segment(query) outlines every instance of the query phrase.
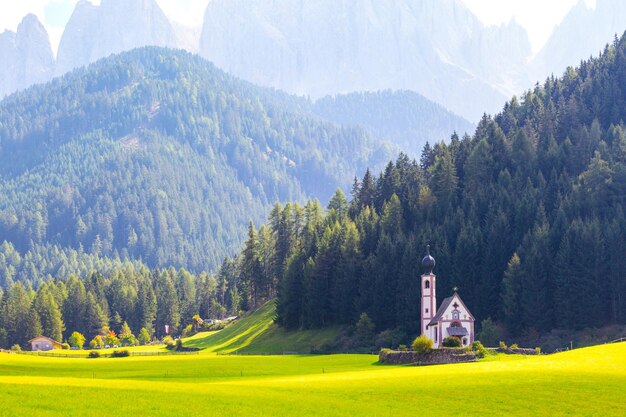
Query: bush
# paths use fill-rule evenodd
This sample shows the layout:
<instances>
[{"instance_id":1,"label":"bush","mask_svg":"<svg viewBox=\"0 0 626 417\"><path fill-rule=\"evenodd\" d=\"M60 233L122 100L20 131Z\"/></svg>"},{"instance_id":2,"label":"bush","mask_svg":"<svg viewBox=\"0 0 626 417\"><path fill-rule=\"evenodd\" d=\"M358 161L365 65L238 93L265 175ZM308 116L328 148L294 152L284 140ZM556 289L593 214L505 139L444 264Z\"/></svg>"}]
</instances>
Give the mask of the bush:
<instances>
[{"instance_id":1,"label":"bush","mask_svg":"<svg viewBox=\"0 0 626 417\"><path fill-rule=\"evenodd\" d=\"M481 321L480 330L478 337L486 346L495 346L499 340L503 337L503 332L500 326L494 322L489 318Z\"/></svg>"},{"instance_id":2,"label":"bush","mask_svg":"<svg viewBox=\"0 0 626 417\"><path fill-rule=\"evenodd\" d=\"M472 350L477 353L477 354L481 358L486 356L490 353L489 352L483 345L480 341L474 341L472 344Z\"/></svg>"},{"instance_id":3,"label":"bush","mask_svg":"<svg viewBox=\"0 0 626 417\"><path fill-rule=\"evenodd\" d=\"M462 346L461 340L458 338L453 336L449 336L445 338L444 337L442 344L444 347L453 348L458 348Z\"/></svg>"},{"instance_id":4,"label":"bush","mask_svg":"<svg viewBox=\"0 0 626 417\"><path fill-rule=\"evenodd\" d=\"M433 341L425 335L421 335L415 339L412 344L412 349L419 354L425 354L429 352L433 349Z\"/></svg>"},{"instance_id":5,"label":"bush","mask_svg":"<svg viewBox=\"0 0 626 417\"><path fill-rule=\"evenodd\" d=\"M502 350L507 350L508 347L507 346L505 342L501 341L499 343L499 348Z\"/></svg>"},{"instance_id":6,"label":"bush","mask_svg":"<svg viewBox=\"0 0 626 417\"><path fill-rule=\"evenodd\" d=\"M176 343L173 338L169 335L168 335L164 337L162 341L166 346L168 349L172 349L175 348L176 344Z\"/></svg>"},{"instance_id":7,"label":"bush","mask_svg":"<svg viewBox=\"0 0 626 417\"><path fill-rule=\"evenodd\" d=\"M366 313L361 313L358 321L356 324L356 336L358 340L358 344L365 346L368 346L372 344L374 337L375 324Z\"/></svg>"},{"instance_id":8,"label":"bush","mask_svg":"<svg viewBox=\"0 0 626 417\"><path fill-rule=\"evenodd\" d=\"M181 338L177 339L175 344L176 348L176 350L182 350L183 348L183 342Z\"/></svg>"},{"instance_id":9,"label":"bush","mask_svg":"<svg viewBox=\"0 0 626 417\"><path fill-rule=\"evenodd\" d=\"M69 350L70 348L70 347L69 343L62 343L62 350Z\"/></svg>"},{"instance_id":10,"label":"bush","mask_svg":"<svg viewBox=\"0 0 626 417\"><path fill-rule=\"evenodd\" d=\"M90 351L88 355L88 358L100 358L101 356L99 352L97 351Z\"/></svg>"},{"instance_id":11,"label":"bush","mask_svg":"<svg viewBox=\"0 0 626 417\"><path fill-rule=\"evenodd\" d=\"M116 350L112 353L111 357L115 358L128 357L130 356L130 352L127 350Z\"/></svg>"},{"instance_id":12,"label":"bush","mask_svg":"<svg viewBox=\"0 0 626 417\"><path fill-rule=\"evenodd\" d=\"M535 350L538 355L541 355L541 349L540 347L536 347Z\"/></svg>"},{"instance_id":13,"label":"bush","mask_svg":"<svg viewBox=\"0 0 626 417\"><path fill-rule=\"evenodd\" d=\"M76 331L72 333L68 339L70 346L80 349L84 348L85 340L86 340L85 336L80 333Z\"/></svg>"},{"instance_id":14,"label":"bush","mask_svg":"<svg viewBox=\"0 0 626 417\"><path fill-rule=\"evenodd\" d=\"M511 349L519 349L519 348L518 344L515 343L511 345L510 348Z\"/></svg>"},{"instance_id":15,"label":"bush","mask_svg":"<svg viewBox=\"0 0 626 417\"><path fill-rule=\"evenodd\" d=\"M138 336L138 340L141 345L146 345L150 343L151 339L151 338L150 334L146 328L142 328Z\"/></svg>"},{"instance_id":16,"label":"bush","mask_svg":"<svg viewBox=\"0 0 626 417\"><path fill-rule=\"evenodd\" d=\"M95 349L102 348L104 345L104 341L102 337L103 336L97 335L90 341L89 345L91 349Z\"/></svg>"},{"instance_id":17,"label":"bush","mask_svg":"<svg viewBox=\"0 0 626 417\"><path fill-rule=\"evenodd\" d=\"M389 330L385 330L379 333L376 337L375 342L375 346L379 349L385 347L393 348L398 346L403 343L406 343L407 335L402 328L396 328Z\"/></svg>"},{"instance_id":18,"label":"bush","mask_svg":"<svg viewBox=\"0 0 626 417\"><path fill-rule=\"evenodd\" d=\"M122 346L134 346L136 343L136 339L129 326L125 321L122 326L122 328L118 336L120 342Z\"/></svg>"},{"instance_id":19,"label":"bush","mask_svg":"<svg viewBox=\"0 0 626 417\"><path fill-rule=\"evenodd\" d=\"M15 344L11 347L11 351L14 352L21 352L22 350L20 345L19 344Z\"/></svg>"},{"instance_id":20,"label":"bush","mask_svg":"<svg viewBox=\"0 0 626 417\"><path fill-rule=\"evenodd\" d=\"M120 344L119 340L116 335L116 334L113 330L109 330L107 334L105 335L104 340L105 344L109 346L116 346Z\"/></svg>"},{"instance_id":21,"label":"bush","mask_svg":"<svg viewBox=\"0 0 626 417\"><path fill-rule=\"evenodd\" d=\"M182 337L189 337L195 334L195 332L193 326L190 324L184 328L182 332Z\"/></svg>"},{"instance_id":22,"label":"bush","mask_svg":"<svg viewBox=\"0 0 626 417\"><path fill-rule=\"evenodd\" d=\"M398 350L401 351L408 351L408 349L406 345L402 344L401 343L398 347Z\"/></svg>"}]
</instances>

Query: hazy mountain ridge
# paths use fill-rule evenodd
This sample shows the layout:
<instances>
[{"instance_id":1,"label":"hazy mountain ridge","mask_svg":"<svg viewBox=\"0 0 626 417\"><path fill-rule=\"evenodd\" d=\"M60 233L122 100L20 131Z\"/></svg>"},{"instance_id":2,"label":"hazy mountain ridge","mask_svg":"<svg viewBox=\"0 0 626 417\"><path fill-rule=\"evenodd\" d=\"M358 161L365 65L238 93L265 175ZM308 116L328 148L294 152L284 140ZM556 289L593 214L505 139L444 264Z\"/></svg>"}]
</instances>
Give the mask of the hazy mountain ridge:
<instances>
[{"instance_id":1,"label":"hazy mountain ridge","mask_svg":"<svg viewBox=\"0 0 626 417\"><path fill-rule=\"evenodd\" d=\"M593 56L597 56L615 37L619 38L626 30L626 2L619 0L596 0L595 8L588 7L584 0L579 0L553 32L546 44L533 60L532 65L533 75L541 81L551 74L562 75L568 66L577 66L581 61Z\"/></svg>"},{"instance_id":2,"label":"hazy mountain ridge","mask_svg":"<svg viewBox=\"0 0 626 417\"><path fill-rule=\"evenodd\" d=\"M178 38L171 23L154 0L102 0L99 6L94 5L86 0L81 0L77 5L65 29L59 45L56 73L61 75L72 69L88 64L106 56L144 46L176 47Z\"/></svg>"},{"instance_id":3,"label":"hazy mountain ridge","mask_svg":"<svg viewBox=\"0 0 626 417\"><path fill-rule=\"evenodd\" d=\"M270 2L238 0L234 1L214 0L207 7L199 53L229 72L262 85L269 85L289 92L317 97L343 92L394 89L411 89L472 120L477 120L484 111L495 112L512 92L504 87L512 83L508 78L530 53L530 45L524 30L513 22L499 28L486 28L461 2L450 0L441 1L425 0L418 1L394 0L377 2L352 0L307 2L280 0ZM494 51L492 59L485 59L483 51ZM498 43L503 34L509 41L505 46Z\"/></svg>"},{"instance_id":4,"label":"hazy mountain ridge","mask_svg":"<svg viewBox=\"0 0 626 417\"><path fill-rule=\"evenodd\" d=\"M316 101L313 105L313 111L321 117L345 126L360 126L370 131L372 137L380 138L392 142L413 158L418 158L426 142L435 143L448 140L454 131L460 135L473 131L475 127L465 119L450 112L441 106L412 91L388 91L353 93L345 95L327 96Z\"/></svg>"},{"instance_id":5,"label":"hazy mountain ridge","mask_svg":"<svg viewBox=\"0 0 626 417\"><path fill-rule=\"evenodd\" d=\"M0 34L0 72L0 98L18 89L25 88L33 84L47 81L52 78L54 67L54 60L47 32L36 16L29 14L22 21L17 28L17 32L7 31Z\"/></svg>"},{"instance_id":6,"label":"hazy mountain ridge","mask_svg":"<svg viewBox=\"0 0 626 417\"><path fill-rule=\"evenodd\" d=\"M210 270L242 243L248 221L262 219L276 201L303 200L307 195L328 199L338 186L348 188L353 178L369 166L378 167L393 154L387 145L373 142L361 129L345 129L319 119L307 110L307 101L234 79L199 57L187 53L157 48L143 48L105 59L46 84L17 93L0 102L0 235L23 253L33 244L80 248L96 255L140 259L151 266L164 265L184 266L193 270Z\"/></svg>"}]
</instances>

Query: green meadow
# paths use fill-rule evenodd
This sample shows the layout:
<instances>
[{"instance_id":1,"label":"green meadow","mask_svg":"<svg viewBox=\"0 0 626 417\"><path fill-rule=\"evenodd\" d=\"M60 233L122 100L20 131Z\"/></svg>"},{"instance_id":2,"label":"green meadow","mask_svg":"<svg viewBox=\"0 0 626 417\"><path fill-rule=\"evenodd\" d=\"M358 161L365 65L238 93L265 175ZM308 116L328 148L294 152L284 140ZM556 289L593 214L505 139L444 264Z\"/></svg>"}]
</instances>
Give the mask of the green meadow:
<instances>
[{"instance_id":1,"label":"green meadow","mask_svg":"<svg viewBox=\"0 0 626 417\"><path fill-rule=\"evenodd\" d=\"M523 416L626 416L626 343L604 345L551 355L532 357L497 355L475 363L424 367L378 365L375 355L219 355L233 350L260 349L255 341L260 337L263 347L278 351L280 334L271 325L271 308L267 308L220 332L200 334L186 340L186 344L204 348L198 355L87 359L83 358L56 358L9 354L0 354L0 416L97 416L120 415L147 416L167 415L182 416L476 416L492 415ZM311 337L290 335L290 348L305 347L311 343Z\"/></svg>"}]
</instances>

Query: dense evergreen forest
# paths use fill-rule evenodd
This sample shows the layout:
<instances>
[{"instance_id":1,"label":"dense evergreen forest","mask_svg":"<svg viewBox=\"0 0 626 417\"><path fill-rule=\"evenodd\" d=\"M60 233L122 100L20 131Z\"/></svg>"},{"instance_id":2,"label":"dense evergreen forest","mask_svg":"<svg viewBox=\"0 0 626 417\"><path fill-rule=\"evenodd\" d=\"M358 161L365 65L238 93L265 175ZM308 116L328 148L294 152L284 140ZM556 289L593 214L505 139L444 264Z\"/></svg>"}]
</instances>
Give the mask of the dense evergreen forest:
<instances>
[{"instance_id":1,"label":"dense evergreen forest","mask_svg":"<svg viewBox=\"0 0 626 417\"><path fill-rule=\"evenodd\" d=\"M37 86L0 101L0 241L10 242L23 258L33 253L74 251L112 259L139 259L151 267L184 267L192 271L216 270L224 256L234 253L241 246L249 219L259 221L267 215L275 201L303 201L313 195L328 199L337 186L348 187L352 176L371 165L382 167L391 154L386 145L370 140L362 129L339 127L312 114L310 101L252 85L225 74L203 59L184 52L156 48L143 48L99 61L42 86ZM82 270L59 271L51 266L68 263L58 257L43 265L27 262L26 269L0 258L0 282L4 287L17 280L36 285L49 274L60 279Z\"/></svg>"},{"instance_id":2,"label":"dense evergreen forest","mask_svg":"<svg viewBox=\"0 0 626 417\"><path fill-rule=\"evenodd\" d=\"M296 205L276 206L267 225L258 232L252 227L238 263L241 276L251 277L249 282L275 282L278 295L278 323L289 329L308 328L355 323L364 311L379 330L401 329L406 335L419 332L419 263L428 242L437 261L438 293L442 299L456 286L479 322L488 318L505 325L508 332L518 338L556 329L572 330L626 322L626 126L626 37L609 45L599 57L582 63L578 69L569 68L562 78L551 77L521 97L512 99L496 117L483 116L473 136L453 136L449 142L425 147L418 163L402 155L377 177L369 171L353 185L351 202L338 190L325 211L314 200L303 207ZM250 289L252 294L271 296L263 286Z\"/></svg>"},{"instance_id":3,"label":"dense evergreen forest","mask_svg":"<svg viewBox=\"0 0 626 417\"><path fill-rule=\"evenodd\" d=\"M203 318L220 319L229 314L236 315L243 309L248 308L239 291L232 263L226 262L215 276L204 273L195 276L183 269L177 271L172 268L151 270L140 264L127 264L114 268L106 276L97 271L84 275L82 279L71 274L66 280L46 281L35 291L19 282L13 284L4 293L0 290L1 305L0 312L0 347L8 348L17 344L24 348L28 347L28 340L42 334L59 341L70 340L73 333L78 332L84 336L88 342L98 337L112 341L98 344L135 344L135 336L144 344L155 338L164 337L167 324L171 335L189 334L200 327Z\"/></svg>"},{"instance_id":4,"label":"dense evergreen forest","mask_svg":"<svg viewBox=\"0 0 626 417\"><path fill-rule=\"evenodd\" d=\"M456 131L460 134L473 131L475 127L465 119L447 110L441 106L412 91L391 91L387 90L376 92L360 92L326 97L318 100L314 103L314 112L325 119L333 121L345 126L360 126L367 129L373 137L382 138L396 145L411 157L418 157L421 150L426 142L435 143L448 138L451 132Z\"/></svg>"},{"instance_id":5,"label":"dense evergreen forest","mask_svg":"<svg viewBox=\"0 0 626 417\"><path fill-rule=\"evenodd\" d=\"M148 48L104 60L86 70L79 70L44 87L36 87L0 102L0 237L0 271L1 277L0 340L4 346L24 342L37 331L65 339L71 331L81 331L89 338L108 326L118 332L146 330L151 336L161 336L166 323L178 333L198 314L209 319L249 309L277 296L277 322L288 330L356 323L366 312L377 332L393 330L408 336L419 332L419 261L428 242L437 261L438 292L441 299L456 286L479 322L491 317L511 334L527 337L555 329L572 330L626 322L626 90L626 41L625 37L606 47L602 54L508 102L498 116L483 117L472 136L453 135L448 143L426 144L418 162L402 154L377 176L370 170L353 182L350 202L339 189L324 209L318 200L273 205L267 224L258 228L250 221L246 238L233 227L245 216L256 221L270 201L295 199L322 193L319 188L345 182L345 175L387 157L385 148L376 148L361 130L339 128L309 114L304 101L233 80L199 59L184 53ZM223 252L245 238L243 250L232 259L225 257L216 275L149 266L185 265L195 272L219 264ZM360 149L352 166L339 156Z\"/></svg>"}]
</instances>

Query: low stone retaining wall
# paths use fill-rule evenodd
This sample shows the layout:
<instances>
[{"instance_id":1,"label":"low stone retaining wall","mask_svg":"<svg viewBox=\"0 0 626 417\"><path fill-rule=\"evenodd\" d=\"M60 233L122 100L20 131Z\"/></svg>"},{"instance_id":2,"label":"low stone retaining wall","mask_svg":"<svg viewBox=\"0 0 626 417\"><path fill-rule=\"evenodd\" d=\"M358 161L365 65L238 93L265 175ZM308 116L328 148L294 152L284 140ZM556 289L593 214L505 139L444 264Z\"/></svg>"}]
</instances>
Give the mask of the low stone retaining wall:
<instances>
[{"instance_id":1,"label":"low stone retaining wall","mask_svg":"<svg viewBox=\"0 0 626 417\"><path fill-rule=\"evenodd\" d=\"M386 364L404 364L427 365L444 364L470 362L476 361L477 357L475 353L459 349L444 348L434 349L428 353L424 354L419 354L413 351L395 351L387 349L381 350L379 354L379 362Z\"/></svg>"},{"instance_id":2,"label":"low stone retaining wall","mask_svg":"<svg viewBox=\"0 0 626 417\"><path fill-rule=\"evenodd\" d=\"M541 353L536 350L537 349L525 348L513 348L515 349L509 348L504 349L500 348L497 348L496 351L500 353L510 354L531 355L537 355Z\"/></svg>"}]
</instances>

